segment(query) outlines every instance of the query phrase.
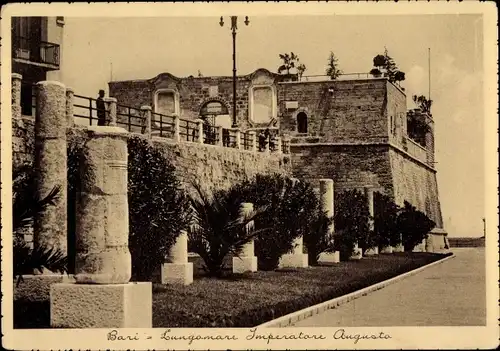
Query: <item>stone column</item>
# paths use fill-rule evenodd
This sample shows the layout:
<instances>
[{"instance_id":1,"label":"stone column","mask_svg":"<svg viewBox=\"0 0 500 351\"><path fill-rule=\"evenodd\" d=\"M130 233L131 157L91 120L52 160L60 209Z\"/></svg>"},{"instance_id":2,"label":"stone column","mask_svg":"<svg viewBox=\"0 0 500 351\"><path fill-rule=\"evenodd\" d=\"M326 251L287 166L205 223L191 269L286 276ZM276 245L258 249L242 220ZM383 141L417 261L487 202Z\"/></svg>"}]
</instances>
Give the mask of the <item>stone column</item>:
<instances>
[{"instance_id":1,"label":"stone column","mask_svg":"<svg viewBox=\"0 0 500 351\"><path fill-rule=\"evenodd\" d=\"M87 141L82 149L80 174L81 178L80 191L77 195L76 252L75 283L62 283L52 285L50 294L51 304L51 326L66 328L105 328L132 327L152 328L152 283L128 283L131 276L131 258L128 246L127 155L127 134L124 129L116 127L90 126L87 131Z\"/></svg>"},{"instance_id":2,"label":"stone column","mask_svg":"<svg viewBox=\"0 0 500 351\"><path fill-rule=\"evenodd\" d=\"M202 144L204 143L204 139L203 120L199 119L197 120L198 134L198 143Z\"/></svg>"},{"instance_id":3,"label":"stone column","mask_svg":"<svg viewBox=\"0 0 500 351\"><path fill-rule=\"evenodd\" d=\"M12 101L12 118L20 118L21 116L21 87L22 75L16 73L12 73L12 80L11 85L12 83L11 91L12 97L11 95Z\"/></svg>"},{"instance_id":4,"label":"stone column","mask_svg":"<svg viewBox=\"0 0 500 351\"><path fill-rule=\"evenodd\" d=\"M67 87L66 90L66 111L67 127L73 127L74 125L74 92L72 88Z\"/></svg>"},{"instance_id":5,"label":"stone column","mask_svg":"<svg viewBox=\"0 0 500 351\"><path fill-rule=\"evenodd\" d=\"M218 146L223 147L223 128L222 126L218 126L217 128L218 138Z\"/></svg>"},{"instance_id":6,"label":"stone column","mask_svg":"<svg viewBox=\"0 0 500 351\"><path fill-rule=\"evenodd\" d=\"M402 235L400 234L399 244L397 245L393 248L393 252L404 252L404 246L402 242Z\"/></svg>"},{"instance_id":7,"label":"stone column","mask_svg":"<svg viewBox=\"0 0 500 351\"><path fill-rule=\"evenodd\" d=\"M368 224L369 226L369 231L372 232L374 231L374 193L372 188L366 187L365 186L364 191L367 200L367 204L369 211L369 216L370 216ZM378 245L375 245L375 246L366 250L364 254L365 256L369 256L378 255Z\"/></svg>"},{"instance_id":8,"label":"stone column","mask_svg":"<svg viewBox=\"0 0 500 351\"><path fill-rule=\"evenodd\" d=\"M303 237L299 237L294 240L294 247L290 254L285 254L280 258L279 265L280 268L304 268L308 267L308 255L303 253Z\"/></svg>"},{"instance_id":9,"label":"stone column","mask_svg":"<svg viewBox=\"0 0 500 351\"><path fill-rule=\"evenodd\" d=\"M253 152L257 152L257 135L255 131L250 131L249 134L252 141L251 142L251 151Z\"/></svg>"},{"instance_id":10,"label":"stone column","mask_svg":"<svg viewBox=\"0 0 500 351\"><path fill-rule=\"evenodd\" d=\"M235 138L236 146L237 149L241 149L241 133L240 129L237 128L233 129L233 130L235 134Z\"/></svg>"},{"instance_id":11,"label":"stone column","mask_svg":"<svg viewBox=\"0 0 500 351\"><path fill-rule=\"evenodd\" d=\"M179 116L175 115L174 118L174 140L175 142L179 142L181 141L180 134L180 120Z\"/></svg>"},{"instance_id":12,"label":"stone column","mask_svg":"<svg viewBox=\"0 0 500 351\"><path fill-rule=\"evenodd\" d=\"M42 211L35 213L34 224L34 247L43 245L60 250L67 255L67 174L66 109L66 89L64 85L58 82L50 81L37 82L38 91L35 124L35 160L34 164L36 175L36 190L41 198L47 196L56 186L61 187L54 206L48 206Z\"/></svg>"},{"instance_id":13,"label":"stone column","mask_svg":"<svg viewBox=\"0 0 500 351\"><path fill-rule=\"evenodd\" d=\"M281 154L282 154L282 142L281 137L277 136L276 139L276 146L277 148L276 153Z\"/></svg>"},{"instance_id":14,"label":"stone column","mask_svg":"<svg viewBox=\"0 0 500 351\"><path fill-rule=\"evenodd\" d=\"M319 182L320 183L319 196L322 210L325 211L331 219L334 215L334 183L332 179L320 179ZM325 252L320 254L318 261L319 264L340 263L340 253L337 251L329 253ZM328 230L329 235L333 236L334 232L334 225L332 224ZM333 238L330 239L333 245Z\"/></svg>"},{"instance_id":15,"label":"stone column","mask_svg":"<svg viewBox=\"0 0 500 351\"><path fill-rule=\"evenodd\" d=\"M233 265L233 273L253 272L257 271L257 258L254 254L254 241L253 238L250 242L244 245L240 257L233 257L232 261ZM240 209L240 214L246 216L250 215L253 211L254 207L252 203L242 203ZM246 228L246 232L249 233L253 232L254 228L254 222L252 221L247 224Z\"/></svg>"},{"instance_id":16,"label":"stone column","mask_svg":"<svg viewBox=\"0 0 500 351\"><path fill-rule=\"evenodd\" d=\"M152 123L151 118L152 117L151 113L152 109L151 106L141 106L141 110L144 120L145 125L145 129L144 134L148 137L146 138L151 139L152 135L152 131L151 124Z\"/></svg>"},{"instance_id":17,"label":"stone column","mask_svg":"<svg viewBox=\"0 0 500 351\"><path fill-rule=\"evenodd\" d=\"M110 126L117 126L117 99L112 97L107 97L109 98L104 98L104 100L106 107L106 119L108 123L107 125Z\"/></svg>"},{"instance_id":18,"label":"stone column","mask_svg":"<svg viewBox=\"0 0 500 351\"><path fill-rule=\"evenodd\" d=\"M175 244L171 248L167 258L167 262L162 264L161 271L161 284L175 284L188 285L193 282L193 263L188 262L188 239L187 232L182 231L176 240Z\"/></svg>"}]
</instances>

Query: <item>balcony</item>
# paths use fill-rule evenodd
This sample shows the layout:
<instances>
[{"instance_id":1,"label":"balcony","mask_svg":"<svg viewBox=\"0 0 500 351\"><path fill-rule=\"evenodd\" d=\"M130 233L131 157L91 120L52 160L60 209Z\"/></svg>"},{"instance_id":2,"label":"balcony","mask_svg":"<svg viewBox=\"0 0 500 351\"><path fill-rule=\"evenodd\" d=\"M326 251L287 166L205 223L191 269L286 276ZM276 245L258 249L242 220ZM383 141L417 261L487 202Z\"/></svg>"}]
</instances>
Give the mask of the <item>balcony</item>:
<instances>
[{"instance_id":1,"label":"balcony","mask_svg":"<svg viewBox=\"0 0 500 351\"><path fill-rule=\"evenodd\" d=\"M48 70L58 70L60 67L60 47L58 44L17 36L12 37L12 58L14 62L30 64L42 67Z\"/></svg>"}]
</instances>

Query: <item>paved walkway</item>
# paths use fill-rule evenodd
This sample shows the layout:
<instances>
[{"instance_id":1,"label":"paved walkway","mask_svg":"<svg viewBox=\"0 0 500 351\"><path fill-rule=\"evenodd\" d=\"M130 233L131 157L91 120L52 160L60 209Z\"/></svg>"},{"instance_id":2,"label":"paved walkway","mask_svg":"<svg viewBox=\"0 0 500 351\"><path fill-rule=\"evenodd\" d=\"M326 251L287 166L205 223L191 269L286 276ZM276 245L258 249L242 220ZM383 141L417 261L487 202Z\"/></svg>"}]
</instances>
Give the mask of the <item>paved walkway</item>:
<instances>
[{"instance_id":1,"label":"paved walkway","mask_svg":"<svg viewBox=\"0 0 500 351\"><path fill-rule=\"evenodd\" d=\"M421 272L379 290L340 306L298 322L293 326L302 327L333 327L337 326L350 327L375 326L477 326L486 325L486 292L485 269L485 253L484 248L461 248L452 250L456 257L435 266L426 269Z\"/></svg>"}]
</instances>

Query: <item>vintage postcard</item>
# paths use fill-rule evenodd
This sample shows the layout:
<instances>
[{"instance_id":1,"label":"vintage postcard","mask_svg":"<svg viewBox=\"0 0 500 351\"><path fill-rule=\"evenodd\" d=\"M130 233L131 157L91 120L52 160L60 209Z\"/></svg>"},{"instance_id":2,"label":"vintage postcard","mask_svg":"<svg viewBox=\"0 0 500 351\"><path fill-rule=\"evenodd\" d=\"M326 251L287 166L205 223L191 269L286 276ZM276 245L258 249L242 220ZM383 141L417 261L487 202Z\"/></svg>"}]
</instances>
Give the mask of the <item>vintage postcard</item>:
<instances>
[{"instance_id":1,"label":"vintage postcard","mask_svg":"<svg viewBox=\"0 0 500 351\"><path fill-rule=\"evenodd\" d=\"M498 139L497 14L494 3L389 2L379 3L194 3L146 4L7 4L1 12L1 96L2 346L7 349L217 350L228 349L486 349L498 347Z\"/></svg>"}]
</instances>

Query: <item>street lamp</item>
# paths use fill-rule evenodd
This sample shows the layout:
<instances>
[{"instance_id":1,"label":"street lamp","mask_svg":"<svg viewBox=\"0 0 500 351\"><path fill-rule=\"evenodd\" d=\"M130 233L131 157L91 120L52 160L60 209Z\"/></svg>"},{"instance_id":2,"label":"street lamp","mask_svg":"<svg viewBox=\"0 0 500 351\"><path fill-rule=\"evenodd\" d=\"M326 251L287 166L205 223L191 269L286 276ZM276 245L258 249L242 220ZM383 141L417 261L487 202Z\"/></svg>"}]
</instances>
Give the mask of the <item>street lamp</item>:
<instances>
[{"instance_id":1,"label":"street lamp","mask_svg":"<svg viewBox=\"0 0 500 351\"><path fill-rule=\"evenodd\" d=\"M233 108L232 125L233 129L237 127L236 116L236 40L237 20L237 16L231 16L231 26L233 42ZM245 16L244 24L248 26L250 22L249 21L248 16ZM219 24L222 28L224 25L223 16L221 16Z\"/></svg>"}]
</instances>

